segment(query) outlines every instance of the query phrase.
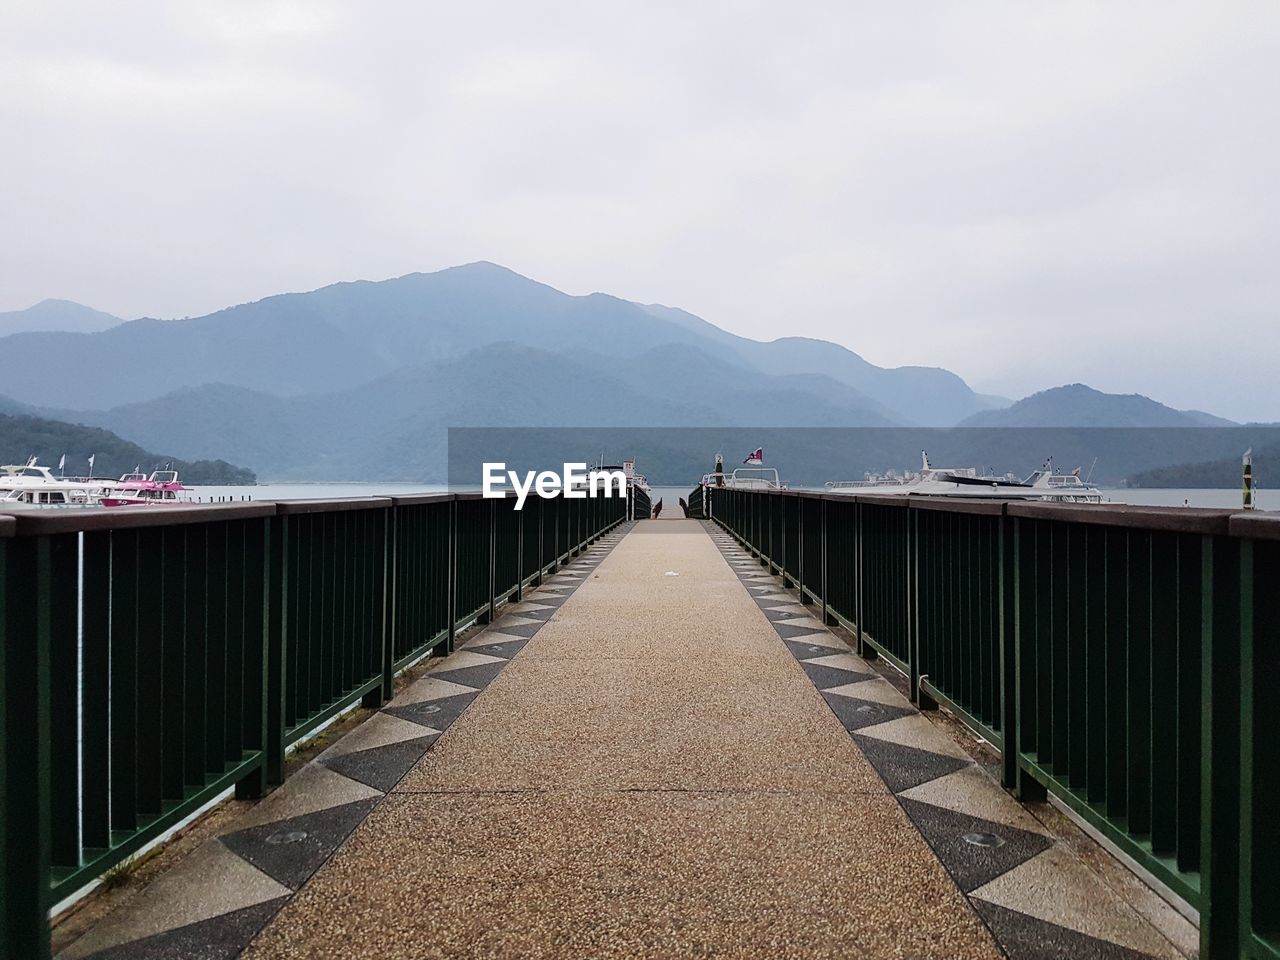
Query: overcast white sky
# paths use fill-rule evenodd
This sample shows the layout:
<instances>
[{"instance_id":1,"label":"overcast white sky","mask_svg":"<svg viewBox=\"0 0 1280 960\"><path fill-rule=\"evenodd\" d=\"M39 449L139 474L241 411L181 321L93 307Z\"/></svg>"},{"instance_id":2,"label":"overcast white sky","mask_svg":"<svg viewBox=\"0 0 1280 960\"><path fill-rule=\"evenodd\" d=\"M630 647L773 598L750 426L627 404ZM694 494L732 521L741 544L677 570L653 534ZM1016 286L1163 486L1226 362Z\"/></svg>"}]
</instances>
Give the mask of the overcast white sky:
<instances>
[{"instance_id":1,"label":"overcast white sky","mask_svg":"<svg viewBox=\"0 0 1280 960\"><path fill-rule=\"evenodd\" d=\"M876 363L946 365L978 387L1014 396L1072 380L1244 419L1280 419L1280 3L881 2L847 3L380 2L14 3L0 7L0 310L62 296L126 317L195 315L278 292L491 259L572 293L597 291L684 307L730 330L761 339L798 333L837 340Z\"/></svg>"}]
</instances>

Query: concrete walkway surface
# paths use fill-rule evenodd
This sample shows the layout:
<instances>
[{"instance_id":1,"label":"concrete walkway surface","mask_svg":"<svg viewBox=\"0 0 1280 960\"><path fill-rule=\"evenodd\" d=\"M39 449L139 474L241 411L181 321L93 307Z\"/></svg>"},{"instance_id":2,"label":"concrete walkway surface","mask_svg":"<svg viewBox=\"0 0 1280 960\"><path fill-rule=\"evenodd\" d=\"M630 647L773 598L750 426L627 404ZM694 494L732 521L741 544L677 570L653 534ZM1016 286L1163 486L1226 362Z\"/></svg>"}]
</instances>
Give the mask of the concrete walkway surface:
<instances>
[{"instance_id":1,"label":"concrete walkway surface","mask_svg":"<svg viewBox=\"0 0 1280 960\"><path fill-rule=\"evenodd\" d=\"M66 958L154 958L699 957L1137 958L1181 956L1156 929L1107 888L959 748L715 526L675 519L643 522L608 536L289 780L230 832L212 840L63 954Z\"/></svg>"}]
</instances>

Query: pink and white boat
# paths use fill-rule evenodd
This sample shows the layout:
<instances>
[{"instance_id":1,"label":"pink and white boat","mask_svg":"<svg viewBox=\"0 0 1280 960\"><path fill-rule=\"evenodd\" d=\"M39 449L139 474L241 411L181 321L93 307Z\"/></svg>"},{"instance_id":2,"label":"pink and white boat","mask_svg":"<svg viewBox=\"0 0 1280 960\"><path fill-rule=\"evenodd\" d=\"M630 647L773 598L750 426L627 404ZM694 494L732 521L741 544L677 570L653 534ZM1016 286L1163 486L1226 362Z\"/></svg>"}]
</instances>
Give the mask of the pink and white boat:
<instances>
[{"instance_id":1,"label":"pink and white boat","mask_svg":"<svg viewBox=\"0 0 1280 960\"><path fill-rule=\"evenodd\" d=\"M177 472L172 470L156 470L149 476L140 472L127 473L105 493L100 502L104 507L113 507L133 505L176 505L193 502L189 490L179 482Z\"/></svg>"}]
</instances>

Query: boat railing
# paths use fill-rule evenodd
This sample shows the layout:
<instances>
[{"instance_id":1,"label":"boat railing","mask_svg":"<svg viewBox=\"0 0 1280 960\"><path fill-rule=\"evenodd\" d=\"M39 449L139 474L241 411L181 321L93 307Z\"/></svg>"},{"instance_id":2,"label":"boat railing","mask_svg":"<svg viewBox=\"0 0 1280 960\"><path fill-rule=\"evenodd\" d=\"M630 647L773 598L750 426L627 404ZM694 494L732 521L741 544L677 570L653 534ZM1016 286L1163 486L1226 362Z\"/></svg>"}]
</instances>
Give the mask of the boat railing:
<instances>
[{"instance_id":1,"label":"boat railing","mask_svg":"<svg viewBox=\"0 0 1280 960\"><path fill-rule=\"evenodd\" d=\"M874 479L829 481L824 485L825 489L838 491L843 490L853 490L904 486L919 478L915 477L879 477Z\"/></svg>"}]
</instances>

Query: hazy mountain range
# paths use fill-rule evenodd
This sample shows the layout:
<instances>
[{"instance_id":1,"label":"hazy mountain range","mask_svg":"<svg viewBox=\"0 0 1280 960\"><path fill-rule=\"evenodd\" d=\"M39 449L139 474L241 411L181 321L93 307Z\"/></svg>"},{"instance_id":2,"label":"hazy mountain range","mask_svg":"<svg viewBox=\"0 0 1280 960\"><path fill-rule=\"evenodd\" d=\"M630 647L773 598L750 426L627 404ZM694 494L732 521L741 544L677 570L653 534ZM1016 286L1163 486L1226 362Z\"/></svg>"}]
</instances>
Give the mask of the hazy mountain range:
<instances>
[{"instance_id":1,"label":"hazy mountain range","mask_svg":"<svg viewBox=\"0 0 1280 960\"><path fill-rule=\"evenodd\" d=\"M844 347L821 340L787 337L766 343L739 337L680 309L634 303L603 294L571 296L491 263L476 263L428 274L337 284L311 292L283 294L192 319L123 321L63 300L1 315L0 366L0 411L29 413L106 428L145 447L193 459L215 457L242 464L271 479L433 479L441 475L448 426L866 426L1202 426L1229 422L1193 411L1177 411L1139 395L1107 395L1075 383L1013 402L976 393L954 372L932 367L879 368Z\"/></svg>"},{"instance_id":2,"label":"hazy mountain range","mask_svg":"<svg viewBox=\"0 0 1280 960\"><path fill-rule=\"evenodd\" d=\"M1038 392L1001 409L978 412L961 420L958 426L967 427L1219 427L1237 426L1233 421L1196 410L1179 411L1138 394L1108 394L1093 389L1083 384L1075 383Z\"/></svg>"},{"instance_id":3,"label":"hazy mountain range","mask_svg":"<svg viewBox=\"0 0 1280 960\"><path fill-rule=\"evenodd\" d=\"M414 274L386 281L341 283L308 293L283 294L197 318L171 321L141 319L88 334L52 333L43 325L0 341L0 379L4 393L24 402L65 406L69 388L82 396L109 398L111 405L156 399L171 391L212 382L284 395L326 392L358 386L408 367L457 360L475 350L504 341L555 352L584 351L617 361L656 347L675 345L697 350L746 374L791 375L823 374L852 388L864 414L945 426L969 414L1006 401L978 396L953 373L933 367L878 368L846 349L824 341L786 338L768 344L737 337L680 310L633 303L603 294L570 296L490 263L477 263L429 274Z\"/></svg>"},{"instance_id":4,"label":"hazy mountain range","mask_svg":"<svg viewBox=\"0 0 1280 960\"><path fill-rule=\"evenodd\" d=\"M35 331L92 333L108 329L123 322L120 318L68 300L47 299L27 309L0 313L0 338L15 333Z\"/></svg>"}]
</instances>

